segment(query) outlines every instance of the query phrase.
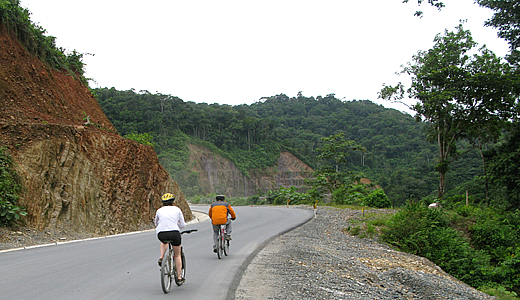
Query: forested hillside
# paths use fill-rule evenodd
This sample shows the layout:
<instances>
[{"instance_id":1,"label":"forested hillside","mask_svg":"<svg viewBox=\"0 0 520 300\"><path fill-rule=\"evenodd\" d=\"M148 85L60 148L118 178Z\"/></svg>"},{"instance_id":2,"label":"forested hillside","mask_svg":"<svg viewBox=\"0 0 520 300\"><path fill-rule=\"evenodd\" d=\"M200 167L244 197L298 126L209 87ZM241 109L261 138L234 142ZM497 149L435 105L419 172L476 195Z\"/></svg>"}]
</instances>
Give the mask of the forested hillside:
<instances>
[{"instance_id":1,"label":"forested hillside","mask_svg":"<svg viewBox=\"0 0 520 300\"><path fill-rule=\"evenodd\" d=\"M94 89L94 91L104 111L122 136L145 138L152 142L161 162L183 188L188 188L191 183L184 175L188 156L186 142L200 144L231 160L246 174L250 170L273 166L282 150L289 151L315 169L320 167L316 150L322 143L321 138L344 132L345 139L352 140L366 148L366 152L354 152L349 155L348 171L360 172L381 186L394 204L399 205L411 198L418 199L436 192L438 181L434 168L436 159L436 147L426 140L423 123L416 122L412 116L393 109L388 109L369 101L342 101L332 95L313 97L278 95L263 99L251 105L230 106L226 105L186 102L177 97L158 93L152 94L146 91L119 91L113 88ZM476 154L467 156L454 168L448 181L448 191L481 173L479 158Z\"/></svg>"}]
</instances>

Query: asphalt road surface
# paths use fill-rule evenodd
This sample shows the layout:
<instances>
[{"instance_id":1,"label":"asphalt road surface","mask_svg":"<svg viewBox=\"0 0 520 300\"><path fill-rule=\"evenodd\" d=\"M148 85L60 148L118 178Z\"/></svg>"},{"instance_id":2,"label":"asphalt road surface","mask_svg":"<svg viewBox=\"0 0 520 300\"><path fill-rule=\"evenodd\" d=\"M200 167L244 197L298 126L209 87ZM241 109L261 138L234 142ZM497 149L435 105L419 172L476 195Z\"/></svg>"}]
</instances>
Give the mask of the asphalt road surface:
<instances>
[{"instance_id":1,"label":"asphalt road surface","mask_svg":"<svg viewBox=\"0 0 520 300\"><path fill-rule=\"evenodd\" d=\"M178 288L175 284L167 295L162 292L160 280L160 271L157 261L159 254L159 243L153 231L66 243L0 253L0 299L133 299L234 299L234 292L238 284L242 273L256 253L272 238L304 223L313 216L313 212L309 210L279 207L234 207L237 214L237 220L233 222L233 232L229 255L219 259L212 250L212 233L209 221L188 225L185 229L195 228L199 231L183 236L183 245L187 261L186 283ZM192 209L207 212L208 207L195 207Z\"/></svg>"}]
</instances>

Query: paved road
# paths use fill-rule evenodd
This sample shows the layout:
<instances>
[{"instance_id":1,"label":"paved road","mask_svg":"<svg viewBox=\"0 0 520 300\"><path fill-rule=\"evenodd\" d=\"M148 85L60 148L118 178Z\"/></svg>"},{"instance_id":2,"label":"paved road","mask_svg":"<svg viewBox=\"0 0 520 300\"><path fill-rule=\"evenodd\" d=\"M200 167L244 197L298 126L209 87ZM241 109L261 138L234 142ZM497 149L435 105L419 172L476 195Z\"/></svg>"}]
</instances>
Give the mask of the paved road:
<instances>
[{"instance_id":1,"label":"paved road","mask_svg":"<svg viewBox=\"0 0 520 300\"><path fill-rule=\"evenodd\" d=\"M209 221L188 225L188 228L198 228L198 232L183 236L183 244L187 259L187 281L182 287L173 287L171 292L166 295L161 291L159 267L156 265L159 254L159 244L153 231L120 236L0 253L0 299L150 299L172 297L179 299L234 299L234 291L239 282L240 276L247 264L267 241L284 232L304 223L312 217L312 211L279 207L234 207L238 217L234 224L230 255L219 260L212 251L212 233ZM207 212L208 207L195 207L192 209Z\"/></svg>"}]
</instances>

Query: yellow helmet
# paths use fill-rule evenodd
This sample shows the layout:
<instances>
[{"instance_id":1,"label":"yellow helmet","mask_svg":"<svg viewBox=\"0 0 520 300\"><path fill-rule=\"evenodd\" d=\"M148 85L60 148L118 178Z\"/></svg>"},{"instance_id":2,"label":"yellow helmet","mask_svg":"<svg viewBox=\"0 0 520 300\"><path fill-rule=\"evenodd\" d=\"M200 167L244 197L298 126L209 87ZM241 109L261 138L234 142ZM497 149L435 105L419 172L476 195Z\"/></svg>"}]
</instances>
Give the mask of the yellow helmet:
<instances>
[{"instance_id":1,"label":"yellow helmet","mask_svg":"<svg viewBox=\"0 0 520 300\"><path fill-rule=\"evenodd\" d=\"M162 195L161 200L162 198L162 203L165 204L171 204L175 199L174 195L170 193L165 193L167 194Z\"/></svg>"}]
</instances>

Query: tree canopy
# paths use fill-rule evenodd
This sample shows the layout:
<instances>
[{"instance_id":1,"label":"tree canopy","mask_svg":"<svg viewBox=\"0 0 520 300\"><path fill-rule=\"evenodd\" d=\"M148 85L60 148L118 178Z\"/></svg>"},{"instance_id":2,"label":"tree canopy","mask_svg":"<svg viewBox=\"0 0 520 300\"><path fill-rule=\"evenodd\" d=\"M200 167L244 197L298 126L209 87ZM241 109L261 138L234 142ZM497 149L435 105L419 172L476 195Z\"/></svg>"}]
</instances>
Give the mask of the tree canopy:
<instances>
[{"instance_id":1,"label":"tree canopy","mask_svg":"<svg viewBox=\"0 0 520 300\"><path fill-rule=\"evenodd\" d=\"M486 7L494 11L493 17L486 22L485 25L498 29L498 36L509 43L511 52L509 58L510 62L517 64L520 59L520 54L518 50L520 46L520 10L518 7L518 1L506 0L479 0L475 1L482 7Z\"/></svg>"},{"instance_id":2,"label":"tree canopy","mask_svg":"<svg viewBox=\"0 0 520 300\"><path fill-rule=\"evenodd\" d=\"M402 99L406 96L418 100L414 107L417 121L426 121L428 125L428 139L438 144L438 163L436 168L439 173L439 184L438 197L443 198L445 191L445 177L451 163L461 155L474 148L476 144L497 140L500 135L500 129L514 115L519 91L516 83L518 79L509 64L498 57L484 46L477 49L478 44L474 41L469 31L464 29L461 23L454 32L445 31L443 35L435 36L433 48L427 51L419 51L401 72L412 76L412 83L406 90L402 82L395 86L386 86L381 90L380 97L386 99ZM472 146L462 151L457 147L460 140L467 140Z\"/></svg>"},{"instance_id":3,"label":"tree canopy","mask_svg":"<svg viewBox=\"0 0 520 300\"><path fill-rule=\"evenodd\" d=\"M203 145L218 154L233 161L245 175L253 169L273 166L282 150L288 151L316 170L320 168L317 149L325 143L322 139L341 133L346 141L352 140L366 148L365 152L355 151L350 154L348 161L343 167L357 174L361 173L382 187L390 199L397 204L401 204L411 197L420 198L435 192L437 183L434 171L436 147L428 142L424 134L425 123L415 121L412 116L365 100L346 101L337 99L334 95L307 97L303 95L292 97L282 94L265 98L253 104L233 106L226 105L186 102L177 97L160 93L152 94L146 91L119 91L113 88L103 88L94 90L104 111L121 135L148 133L161 162L183 189L189 191L197 191L195 178L185 171L188 161L187 142ZM447 187L448 191L480 174L479 156L471 152L459 165L454 165Z\"/></svg>"}]
</instances>

